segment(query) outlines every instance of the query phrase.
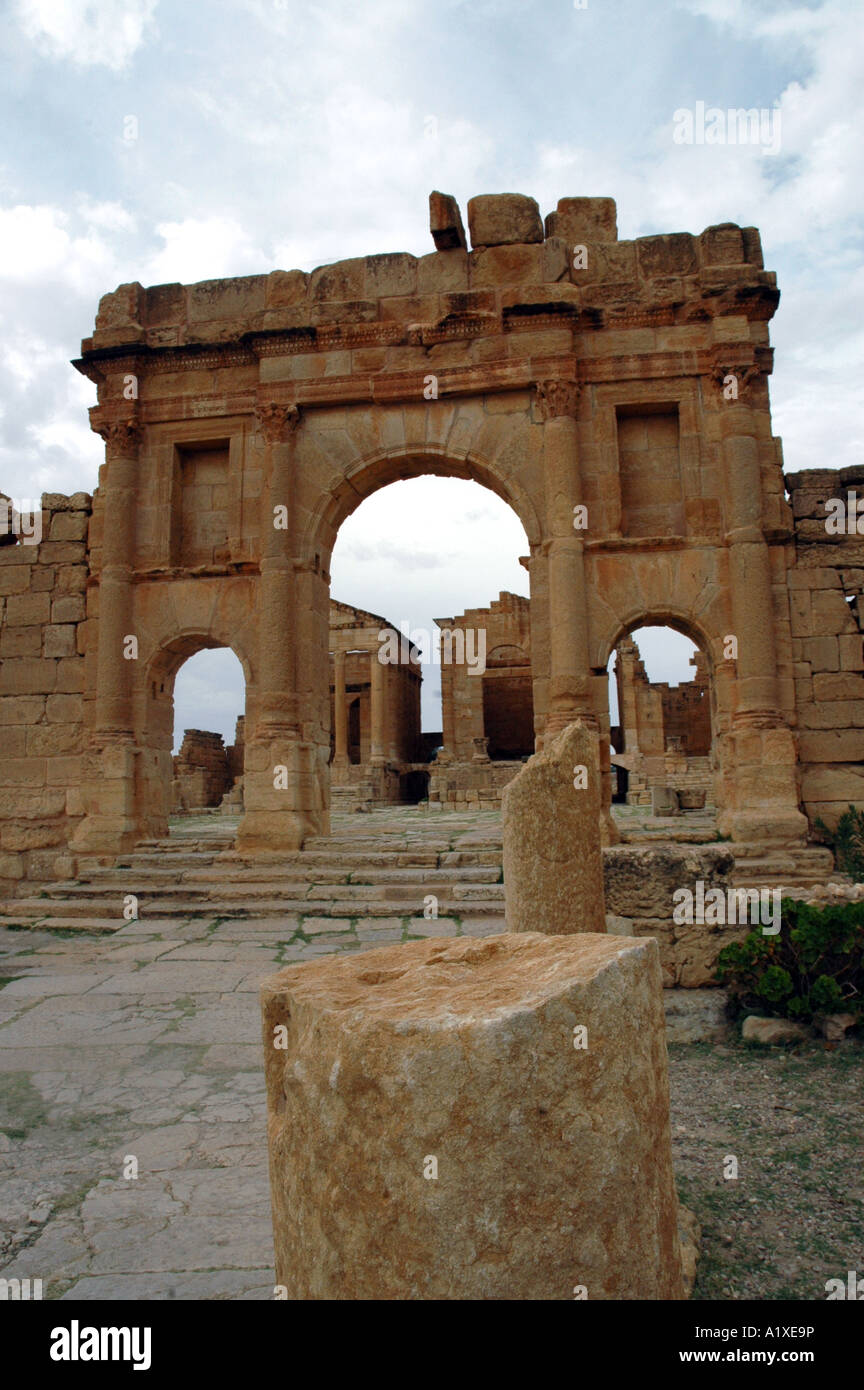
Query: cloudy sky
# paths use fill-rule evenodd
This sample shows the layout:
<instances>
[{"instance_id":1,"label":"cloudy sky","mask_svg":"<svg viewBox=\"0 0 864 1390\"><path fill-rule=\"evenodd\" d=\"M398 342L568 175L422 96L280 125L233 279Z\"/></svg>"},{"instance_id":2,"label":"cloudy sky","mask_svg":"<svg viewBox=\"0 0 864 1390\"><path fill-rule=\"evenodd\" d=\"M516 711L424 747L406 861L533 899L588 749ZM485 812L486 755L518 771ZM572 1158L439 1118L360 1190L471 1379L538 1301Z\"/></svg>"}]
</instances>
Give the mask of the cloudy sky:
<instances>
[{"instance_id":1,"label":"cloudy sky","mask_svg":"<svg viewBox=\"0 0 864 1390\"><path fill-rule=\"evenodd\" d=\"M90 331L99 297L119 283L189 281L319 264L378 251L430 251L427 198L432 187L456 194L462 205L476 192L519 191L534 195L545 213L565 194L614 196L621 237L703 228L720 220L760 226L767 266L777 271L784 299L771 328L777 353L771 400L788 470L861 463L862 302L862 14L857 0L804 4L756 0L517 0L204 0L8 0L0 15L3 140L0 175L0 490L17 497L94 488L101 446L86 424L94 389L67 364ZM504 587L525 591L520 527L493 495L465 483L421 480L375 495L344 525L334 558L334 594L416 626L493 597ZM780 151L751 146L676 144L674 112L702 101L709 107L756 107L779 115ZM215 708L209 721L191 705L212 688L219 655L203 655L197 684L189 671L180 719L229 732L231 717ZM682 678L681 643L648 652L653 678Z\"/></svg>"}]
</instances>

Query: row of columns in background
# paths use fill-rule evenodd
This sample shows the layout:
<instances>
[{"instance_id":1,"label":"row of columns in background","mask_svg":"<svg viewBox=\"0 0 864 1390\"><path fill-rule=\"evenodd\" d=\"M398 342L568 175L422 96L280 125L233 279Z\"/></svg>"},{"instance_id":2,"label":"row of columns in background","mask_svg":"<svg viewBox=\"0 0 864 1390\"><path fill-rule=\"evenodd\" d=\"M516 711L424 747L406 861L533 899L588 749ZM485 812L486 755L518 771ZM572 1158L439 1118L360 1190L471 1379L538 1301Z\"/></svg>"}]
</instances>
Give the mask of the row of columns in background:
<instances>
[{"instance_id":1,"label":"row of columns in background","mask_svg":"<svg viewBox=\"0 0 864 1390\"><path fill-rule=\"evenodd\" d=\"M370 661L370 762L380 764L385 763L385 707L383 665L377 658L377 652L369 652ZM334 761L341 764L348 762L348 706L346 688L346 651L337 651L334 656Z\"/></svg>"}]
</instances>

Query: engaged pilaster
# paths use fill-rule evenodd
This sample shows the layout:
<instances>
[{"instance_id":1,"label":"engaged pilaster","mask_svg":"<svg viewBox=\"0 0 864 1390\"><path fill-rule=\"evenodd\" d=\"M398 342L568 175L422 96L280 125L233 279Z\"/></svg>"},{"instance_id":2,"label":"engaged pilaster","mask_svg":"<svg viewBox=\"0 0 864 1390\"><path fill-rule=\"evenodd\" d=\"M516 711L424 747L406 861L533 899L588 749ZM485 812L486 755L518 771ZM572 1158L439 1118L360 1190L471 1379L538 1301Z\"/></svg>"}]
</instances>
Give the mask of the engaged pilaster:
<instances>
[{"instance_id":1,"label":"engaged pilaster","mask_svg":"<svg viewBox=\"0 0 864 1390\"><path fill-rule=\"evenodd\" d=\"M135 520L140 431L136 414L121 419L99 420L93 426L106 443L106 464L102 486L104 490L104 536L100 576L96 697L90 745L85 756L82 798L86 813L71 842L74 849L106 854L124 853L137 842L139 829L136 799L136 748L134 731L133 678L138 652L134 623L133 578L135 558Z\"/></svg>"},{"instance_id":2,"label":"engaged pilaster","mask_svg":"<svg viewBox=\"0 0 864 1390\"><path fill-rule=\"evenodd\" d=\"M550 695L545 737L551 737L578 717L596 729L597 723L592 701L588 643L587 605L583 538L574 529L574 507L581 502L576 416L581 388L576 381L554 380L536 383L536 404L543 420L544 438L543 450L548 536L545 548L548 564L550 655Z\"/></svg>"}]
</instances>

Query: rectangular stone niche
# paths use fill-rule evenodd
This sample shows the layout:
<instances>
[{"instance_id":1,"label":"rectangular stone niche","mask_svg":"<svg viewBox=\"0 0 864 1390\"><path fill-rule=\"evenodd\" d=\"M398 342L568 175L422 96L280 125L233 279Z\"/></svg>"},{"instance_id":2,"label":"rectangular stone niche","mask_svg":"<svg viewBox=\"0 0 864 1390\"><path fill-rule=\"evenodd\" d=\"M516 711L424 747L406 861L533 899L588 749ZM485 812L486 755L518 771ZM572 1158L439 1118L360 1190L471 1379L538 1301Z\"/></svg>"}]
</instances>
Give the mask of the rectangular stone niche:
<instances>
[{"instance_id":1,"label":"rectangular stone niche","mask_svg":"<svg viewBox=\"0 0 864 1390\"><path fill-rule=\"evenodd\" d=\"M350 1300L678 1299L684 1297L670 1146L667 1068L661 981L656 942L587 934L565 937L526 933L474 939L432 939L289 967L262 986L263 1030L267 1072L268 1134L277 1282L291 1299Z\"/></svg>"}]
</instances>

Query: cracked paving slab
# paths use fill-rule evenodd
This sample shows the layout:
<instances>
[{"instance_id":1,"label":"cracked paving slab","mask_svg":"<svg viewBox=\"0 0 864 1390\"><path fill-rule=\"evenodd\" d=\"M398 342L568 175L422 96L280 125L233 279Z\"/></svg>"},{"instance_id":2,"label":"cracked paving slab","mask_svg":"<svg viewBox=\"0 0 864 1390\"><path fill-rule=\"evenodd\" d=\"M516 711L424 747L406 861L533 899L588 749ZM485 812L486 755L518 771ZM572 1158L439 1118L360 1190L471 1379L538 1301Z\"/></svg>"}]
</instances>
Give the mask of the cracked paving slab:
<instances>
[{"instance_id":1,"label":"cracked paving slab","mask_svg":"<svg viewBox=\"0 0 864 1390\"><path fill-rule=\"evenodd\" d=\"M164 917L130 922L111 935L0 929L0 1277L41 1278L46 1299L272 1299L273 1260L266 1144L266 1117L258 996L259 981L287 963L360 950L421 935L482 934L501 927L482 918L440 921L394 915L359 917L285 917L224 921L215 902L212 917ZM489 817L465 814L427 818L390 811L364 818L363 835L405 830L405 844L448 849L490 824ZM359 832L347 816L336 832L346 841Z\"/></svg>"}]
</instances>

